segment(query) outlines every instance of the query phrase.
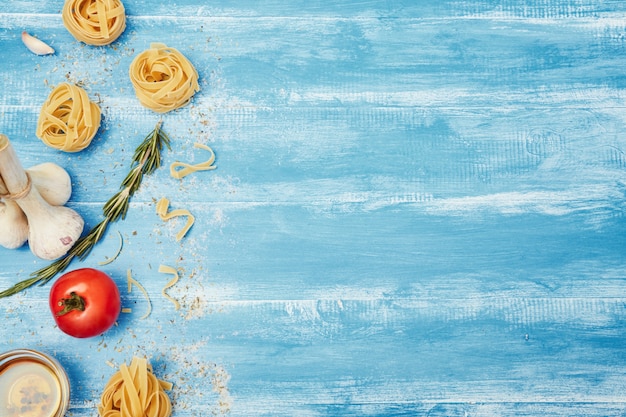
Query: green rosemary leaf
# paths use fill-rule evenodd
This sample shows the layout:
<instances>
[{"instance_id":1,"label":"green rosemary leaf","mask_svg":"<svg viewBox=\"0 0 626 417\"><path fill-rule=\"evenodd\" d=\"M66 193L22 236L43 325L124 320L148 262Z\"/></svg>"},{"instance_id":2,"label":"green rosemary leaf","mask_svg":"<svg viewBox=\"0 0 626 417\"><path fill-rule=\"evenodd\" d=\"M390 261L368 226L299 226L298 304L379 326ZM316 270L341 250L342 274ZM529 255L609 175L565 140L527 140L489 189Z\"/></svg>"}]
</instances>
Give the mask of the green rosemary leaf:
<instances>
[{"instance_id":1,"label":"green rosemary leaf","mask_svg":"<svg viewBox=\"0 0 626 417\"><path fill-rule=\"evenodd\" d=\"M82 242L77 242L76 245L79 246L74 253L81 261L85 259L89 254L97 242L101 239L105 232L110 222L110 221L107 217L99 223L99 224L92 228L88 235L84 237Z\"/></svg>"},{"instance_id":2,"label":"green rosemary leaf","mask_svg":"<svg viewBox=\"0 0 626 417\"><path fill-rule=\"evenodd\" d=\"M138 189L143 177L143 171L142 173L143 165L139 164L132 169L125 178L122 183L122 187L126 187L129 189L129 193L134 193Z\"/></svg>"},{"instance_id":3,"label":"green rosemary leaf","mask_svg":"<svg viewBox=\"0 0 626 417\"><path fill-rule=\"evenodd\" d=\"M41 282L42 278L38 277L33 277L35 278L30 278L19 282L13 286L1 292L0 293L0 298L8 297L18 293L23 290L32 286L40 282Z\"/></svg>"},{"instance_id":4,"label":"green rosemary leaf","mask_svg":"<svg viewBox=\"0 0 626 417\"><path fill-rule=\"evenodd\" d=\"M31 278L39 278L39 285L44 285L55 276L58 272L66 269L74 258L74 254L69 256L65 256L54 262L47 267L38 270L36 274L31 274Z\"/></svg>"},{"instance_id":5,"label":"green rosemary leaf","mask_svg":"<svg viewBox=\"0 0 626 417\"><path fill-rule=\"evenodd\" d=\"M121 218L125 218L126 213L128 209L129 203L130 193L130 189L127 187L117 193L104 205L103 209L103 213L106 218L113 222Z\"/></svg>"},{"instance_id":6,"label":"green rosemary leaf","mask_svg":"<svg viewBox=\"0 0 626 417\"><path fill-rule=\"evenodd\" d=\"M145 137L135 151L131 168L122 183L119 191L104 204L103 209L104 219L90 230L88 234L78 239L66 255L54 261L47 266L32 273L28 279L21 281L0 293L0 298L8 297L37 284L44 285L57 275L65 270L76 257L83 261L89 254L93 248L104 236L109 224L121 219L125 219L128 210L131 197L139 189L144 175L149 175L161 165L161 152L164 146L171 150L169 136L161 130L162 121L159 121L153 131Z\"/></svg>"}]
</instances>

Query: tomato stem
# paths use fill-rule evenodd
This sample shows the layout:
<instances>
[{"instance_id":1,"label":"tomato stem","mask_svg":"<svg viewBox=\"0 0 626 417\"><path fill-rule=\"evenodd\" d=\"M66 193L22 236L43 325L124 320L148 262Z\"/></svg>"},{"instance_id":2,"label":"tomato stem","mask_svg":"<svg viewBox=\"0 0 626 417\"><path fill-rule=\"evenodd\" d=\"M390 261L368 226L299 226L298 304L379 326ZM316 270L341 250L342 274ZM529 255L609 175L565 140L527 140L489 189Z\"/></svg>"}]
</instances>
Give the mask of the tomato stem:
<instances>
[{"instance_id":1,"label":"tomato stem","mask_svg":"<svg viewBox=\"0 0 626 417\"><path fill-rule=\"evenodd\" d=\"M58 306L63 306L63 310L59 311L56 315L61 316L76 310L81 311L85 311L85 302L83 298L79 295L74 292L70 292L70 298L63 298L59 301Z\"/></svg>"}]
</instances>

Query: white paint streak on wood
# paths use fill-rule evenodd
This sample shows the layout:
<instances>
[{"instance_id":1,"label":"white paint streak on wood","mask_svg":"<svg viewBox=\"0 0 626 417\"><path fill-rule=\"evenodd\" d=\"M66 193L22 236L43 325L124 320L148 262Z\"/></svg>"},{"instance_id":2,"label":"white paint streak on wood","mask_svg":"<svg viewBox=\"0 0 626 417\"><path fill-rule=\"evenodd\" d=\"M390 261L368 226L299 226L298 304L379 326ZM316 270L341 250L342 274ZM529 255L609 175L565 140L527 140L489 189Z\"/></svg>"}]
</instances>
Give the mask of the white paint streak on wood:
<instances>
[{"instance_id":1,"label":"white paint streak on wood","mask_svg":"<svg viewBox=\"0 0 626 417\"><path fill-rule=\"evenodd\" d=\"M139 293L123 294L123 304L133 308L110 333L90 341L67 339L46 317L48 288L39 287L2 302L5 312L0 351L29 346L53 352L69 370L74 387L71 413L77 417L91 416L102 385L112 372L106 361L118 364L137 354L153 358L156 371L174 383L175 417L212 414L292 416L349 415L485 416L490 415L623 415L626 410L624 360L625 285L624 214L626 154L623 64L626 2L576 0L367 2L241 1L234 5L223 3L125 1L130 28L112 48L91 48L76 42L62 26L57 0L0 2L0 53L10 57L0 69L5 88L0 96L0 130L11 137L25 166L51 160L67 168L75 180L71 205L92 225L101 220L101 206L118 188L137 144L159 118L136 103L126 73L132 57L157 39L181 50L198 66L202 89L189 106L165 116L164 124L174 143L163 162L200 159L192 144L198 141L214 147L217 170L174 181L164 169L145 179L126 217L80 266L90 266L117 248L117 230L124 236L124 250L106 269L123 287L126 269L147 288L155 308L150 318L139 321L145 301ZM81 84L103 106L103 128L89 150L71 157L45 148L32 134L41 104L54 84L67 80ZM195 213L196 223L182 243L173 242L174 224L163 225L154 212L154 202L163 196ZM44 265L24 249L0 253L0 285L4 288ZM169 292L182 302L178 312L160 294L163 284L155 270L161 262L180 267L181 281ZM22 50L19 33L32 30L55 45L56 57L35 57Z\"/></svg>"}]
</instances>

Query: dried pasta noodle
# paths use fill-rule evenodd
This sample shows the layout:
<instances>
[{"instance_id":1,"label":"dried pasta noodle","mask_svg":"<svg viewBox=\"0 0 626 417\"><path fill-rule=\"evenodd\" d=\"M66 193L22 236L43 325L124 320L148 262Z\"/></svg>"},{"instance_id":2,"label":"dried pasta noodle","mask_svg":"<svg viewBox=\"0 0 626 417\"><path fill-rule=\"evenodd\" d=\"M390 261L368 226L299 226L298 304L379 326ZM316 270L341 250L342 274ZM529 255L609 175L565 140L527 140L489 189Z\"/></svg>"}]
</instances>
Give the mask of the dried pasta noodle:
<instances>
[{"instance_id":1,"label":"dried pasta noodle","mask_svg":"<svg viewBox=\"0 0 626 417\"><path fill-rule=\"evenodd\" d=\"M53 89L41 108L35 134L48 146L66 152L79 152L88 146L99 129L101 118L101 112L99 106L90 100L85 90L78 86L66 83L61 83Z\"/></svg>"},{"instance_id":2,"label":"dried pasta noodle","mask_svg":"<svg viewBox=\"0 0 626 417\"><path fill-rule=\"evenodd\" d=\"M213 164L215 160L215 154L212 149L208 146L203 144L198 143L194 143L194 147L203 149L209 151L210 155L209 159L201 163L195 164L194 165L178 161L174 162L170 165L170 175L174 178L181 179L190 174L199 171L217 169Z\"/></svg>"},{"instance_id":3,"label":"dried pasta noodle","mask_svg":"<svg viewBox=\"0 0 626 417\"><path fill-rule=\"evenodd\" d=\"M158 271L159 272L173 275L173 278L163 287L162 291L162 295L174 304L176 310L180 310L180 303L175 299L165 292L170 288L176 284L179 280L179 276L178 271L174 268L170 266L164 265L160 265Z\"/></svg>"},{"instance_id":4,"label":"dried pasta noodle","mask_svg":"<svg viewBox=\"0 0 626 417\"><path fill-rule=\"evenodd\" d=\"M150 48L137 55L130 65L129 75L137 97L142 105L158 113L164 113L181 107L188 103L193 95L200 90L198 82L198 74L195 68L185 56L177 50L160 43L152 43Z\"/></svg>"},{"instance_id":5,"label":"dried pasta noodle","mask_svg":"<svg viewBox=\"0 0 626 417\"><path fill-rule=\"evenodd\" d=\"M62 12L62 16L63 22L67 30L78 40L90 45L101 46L110 44L118 38L125 30L126 24L125 8L120 0L66 0Z\"/></svg>"},{"instance_id":6,"label":"dried pasta noodle","mask_svg":"<svg viewBox=\"0 0 626 417\"><path fill-rule=\"evenodd\" d=\"M156 211L160 218L165 221L169 220L175 217L182 216L187 216L187 222L185 226L177 233L176 237L176 241L180 241L184 237L195 221L195 217L191 214L189 210L185 209L176 209L168 212L169 204L169 200L163 196L157 203L156 207Z\"/></svg>"},{"instance_id":7,"label":"dried pasta noodle","mask_svg":"<svg viewBox=\"0 0 626 417\"><path fill-rule=\"evenodd\" d=\"M132 277L131 270L127 270L128 293L131 293L133 284L141 291L148 303L148 308L146 313L139 319L145 319L151 314L152 308L151 302L148 294L144 287L137 281Z\"/></svg>"},{"instance_id":8,"label":"dried pasta noodle","mask_svg":"<svg viewBox=\"0 0 626 417\"><path fill-rule=\"evenodd\" d=\"M101 397L101 401L97 408L100 417L171 417L172 410L171 401L165 391L172 389L172 384L159 379L153 374L151 365L144 358L134 357L129 367L124 363L120 365L119 371L112 376L106 385Z\"/></svg>"},{"instance_id":9,"label":"dried pasta noodle","mask_svg":"<svg viewBox=\"0 0 626 417\"><path fill-rule=\"evenodd\" d=\"M115 254L111 257L105 260L106 261L99 262L99 265L106 265L112 263L119 255L120 254L123 247L123 238L121 232L118 231L119 241L119 246Z\"/></svg>"}]
</instances>

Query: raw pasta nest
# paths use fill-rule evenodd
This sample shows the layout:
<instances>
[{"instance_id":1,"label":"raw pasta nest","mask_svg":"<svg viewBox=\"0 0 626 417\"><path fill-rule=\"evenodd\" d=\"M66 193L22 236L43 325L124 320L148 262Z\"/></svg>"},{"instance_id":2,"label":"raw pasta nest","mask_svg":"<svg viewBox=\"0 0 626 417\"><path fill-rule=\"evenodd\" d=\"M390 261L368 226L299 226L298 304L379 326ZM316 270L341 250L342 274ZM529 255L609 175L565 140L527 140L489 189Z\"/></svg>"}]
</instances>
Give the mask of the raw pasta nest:
<instances>
[{"instance_id":1,"label":"raw pasta nest","mask_svg":"<svg viewBox=\"0 0 626 417\"><path fill-rule=\"evenodd\" d=\"M130 65L129 74L137 97L142 105L158 113L164 113L181 107L188 103L193 95L199 90L197 71L187 58L177 50L160 43L152 43L149 49L139 54Z\"/></svg>"},{"instance_id":2,"label":"raw pasta nest","mask_svg":"<svg viewBox=\"0 0 626 417\"><path fill-rule=\"evenodd\" d=\"M68 31L78 40L91 45L101 46L110 44L118 38L123 32L126 26L126 22L125 9L120 0L66 0L62 12L62 16L64 24Z\"/></svg>"},{"instance_id":3,"label":"raw pasta nest","mask_svg":"<svg viewBox=\"0 0 626 417\"><path fill-rule=\"evenodd\" d=\"M169 390L173 387L170 383L160 380L152 373L152 369L145 358L133 357L130 366L122 364L119 370L109 380L103 392L97 413L102 417L171 417L172 409L171 402L164 390Z\"/></svg>"},{"instance_id":4,"label":"raw pasta nest","mask_svg":"<svg viewBox=\"0 0 626 417\"><path fill-rule=\"evenodd\" d=\"M66 152L78 152L88 146L99 129L101 118L101 112L99 106L90 100L85 90L80 87L66 83L61 83L52 91L44 103L40 112L36 131L36 135L48 146Z\"/></svg>"}]
</instances>

